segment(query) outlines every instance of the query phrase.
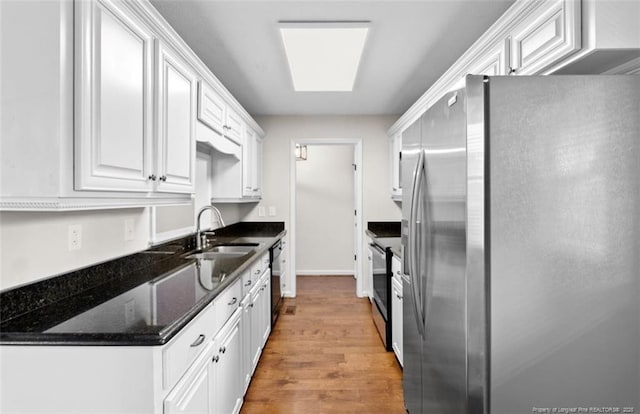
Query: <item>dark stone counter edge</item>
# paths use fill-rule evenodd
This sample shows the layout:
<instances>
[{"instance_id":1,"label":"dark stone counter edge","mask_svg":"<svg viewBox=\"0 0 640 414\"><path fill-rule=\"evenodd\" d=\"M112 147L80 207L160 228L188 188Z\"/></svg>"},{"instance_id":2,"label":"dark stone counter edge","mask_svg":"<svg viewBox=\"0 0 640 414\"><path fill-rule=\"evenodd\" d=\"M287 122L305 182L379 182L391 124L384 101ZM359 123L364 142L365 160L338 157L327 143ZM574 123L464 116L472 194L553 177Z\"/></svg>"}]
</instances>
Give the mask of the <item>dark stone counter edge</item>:
<instances>
[{"instance_id":1,"label":"dark stone counter edge","mask_svg":"<svg viewBox=\"0 0 640 414\"><path fill-rule=\"evenodd\" d=\"M229 286L235 282L241 273L274 244L286 235L283 222L240 222L215 231L217 237L229 238L234 237L269 237L273 240L249 257L232 272L223 283L212 292L201 300L184 315L173 323L158 332L142 333L61 333L26 332L7 332L0 329L0 345L80 345L84 346L161 345L166 343L184 327L210 303ZM160 251L168 245L184 244L183 249L175 254L181 254L194 248L194 237L191 235L179 240L170 242L153 247L148 250L93 266L12 290L0 293L0 306L4 318L7 308L11 305L10 300L20 298L28 299L31 294L36 294L44 290L49 292L52 287L59 286L61 281L55 279L69 279L74 287L73 279L82 276L90 278L96 268L111 265L115 262L129 259L134 256L150 251ZM47 305L42 305L43 299L34 301L41 308ZM14 317L21 316L37 309L32 309ZM74 292L80 294L83 290ZM55 305L55 301L48 306ZM67 292L66 298L70 297ZM157 259L162 260L161 256Z\"/></svg>"}]
</instances>

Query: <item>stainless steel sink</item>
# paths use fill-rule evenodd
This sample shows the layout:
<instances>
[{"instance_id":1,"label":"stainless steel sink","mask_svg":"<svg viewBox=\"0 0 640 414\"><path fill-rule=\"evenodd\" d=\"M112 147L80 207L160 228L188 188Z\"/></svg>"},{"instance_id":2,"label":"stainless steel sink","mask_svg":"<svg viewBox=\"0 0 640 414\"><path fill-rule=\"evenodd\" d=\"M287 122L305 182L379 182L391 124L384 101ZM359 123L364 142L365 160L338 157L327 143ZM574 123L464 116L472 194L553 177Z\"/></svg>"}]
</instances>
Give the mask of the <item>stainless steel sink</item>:
<instances>
[{"instance_id":1,"label":"stainless steel sink","mask_svg":"<svg viewBox=\"0 0 640 414\"><path fill-rule=\"evenodd\" d=\"M242 253L244 254L255 250L258 245L257 243L250 245L221 245L215 246L207 251L209 252L228 253Z\"/></svg>"},{"instance_id":2,"label":"stainless steel sink","mask_svg":"<svg viewBox=\"0 0 640 414\"><path fill-rule=\"evenodd\" d=\"M259 247L260 243L243 243L241 244L222 244L209 248L191 253L185 258L190 259L213 260L226 257L239 257L250 253L254 251Z\"/></svg>"},{"instance_id":3,"label":"stainless steel sink","mask_svg":"<svg viewBox=\"0 0 640 414\"><path fill-rule=\"evenodd\" d=\"M204 252L194 253L185 257L188 259L212 260L214 260L226 257L237 257L242 256L249 253L247 252L229 252L209 251Z\"/></svg>"}]
</instances>

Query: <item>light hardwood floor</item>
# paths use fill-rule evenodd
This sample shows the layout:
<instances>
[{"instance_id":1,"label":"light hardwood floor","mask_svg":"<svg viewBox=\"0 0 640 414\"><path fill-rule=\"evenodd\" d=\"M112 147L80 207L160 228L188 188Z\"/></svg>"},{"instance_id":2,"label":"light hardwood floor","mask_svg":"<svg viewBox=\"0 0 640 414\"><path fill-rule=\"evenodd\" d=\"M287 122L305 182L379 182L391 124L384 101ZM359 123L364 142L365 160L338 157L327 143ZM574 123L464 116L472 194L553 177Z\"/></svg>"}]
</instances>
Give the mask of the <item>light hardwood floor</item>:
<instances>
[{"instance_id":1,"label":"light hardwood floor","mask_svg":"<svg viewBox=\"0 0 640 414\"><path fill-rule=\"evenodd\" d=\"M297 299L285 299L279 319L263 353L245 398L241 414L363 413L404 414L402 387L402 373L393 353L385 351L371 318L370 300L355 297L355 281L352 277L338 276L310 276L297 278Z\"/></svg>"}]
</instances>

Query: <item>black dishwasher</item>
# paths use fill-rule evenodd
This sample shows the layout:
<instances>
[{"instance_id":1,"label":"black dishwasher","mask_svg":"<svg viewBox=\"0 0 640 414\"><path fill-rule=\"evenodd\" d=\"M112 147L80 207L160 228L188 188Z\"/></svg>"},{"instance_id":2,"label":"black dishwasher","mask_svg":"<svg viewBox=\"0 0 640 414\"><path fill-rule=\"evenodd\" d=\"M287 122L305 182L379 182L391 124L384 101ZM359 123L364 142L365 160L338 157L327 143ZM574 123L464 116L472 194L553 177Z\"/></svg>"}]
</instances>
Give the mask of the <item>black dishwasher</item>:
<instances>
[{"instance_id":1,"label":"black dishwasher","mask_svg":"<svg viewBox=\"0 0 640 414\"><path fill-rule=\"evenodd\" d=\"M281 283L280 281L284 271L284 258L282 254L283 249L282 240L280 240L271 247L270 252L271 283L271 297L272 319L272 328L274 326L279 314L280 307L282 302Z\"/></svg>"}]
</instances>

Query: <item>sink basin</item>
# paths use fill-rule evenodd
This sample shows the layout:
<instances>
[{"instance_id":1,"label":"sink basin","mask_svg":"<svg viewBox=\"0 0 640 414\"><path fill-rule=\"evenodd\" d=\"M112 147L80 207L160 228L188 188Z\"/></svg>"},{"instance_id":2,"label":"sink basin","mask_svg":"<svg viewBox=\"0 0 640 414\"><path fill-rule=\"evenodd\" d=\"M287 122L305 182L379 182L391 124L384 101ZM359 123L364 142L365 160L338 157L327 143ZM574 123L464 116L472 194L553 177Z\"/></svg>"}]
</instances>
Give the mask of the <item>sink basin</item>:
<instances>
[{"instance_id":1,"label":"sink basin","mask_svg":"<svg viewBox=\"0 0 640 414\"><path fill-rule=\"evenodd\" d=\"M212 248L208 250L208 252L225 253L242 253L244 254L255 250L258 244L251 245L219 245Z\"/></svg>"},{"instance_id":2,"label":"sink basin","mask_svg":"<svg viewBox=\"0 0 640 414\"><path fill-rule=\"evenodd\" d=\"M227 252L211 251L202 252L191 254L185 257L187 259L213 260L222 258L227 257L236 257L243 256L249 252Z\"/></svg>"},{"instance_id":3,"label":"sink basin","mask_svg":"<svg viewBox=\"0 0 640 414\"><path fill-rule=\"evenodd\" d=\"M190 259L213 260L220 258L229 257L239 257L253 252L259 245L259 243L245 243L241 244L221 244L205 250L197 251L190 254L185 258Z\"/></svg>"}]
</instances>

